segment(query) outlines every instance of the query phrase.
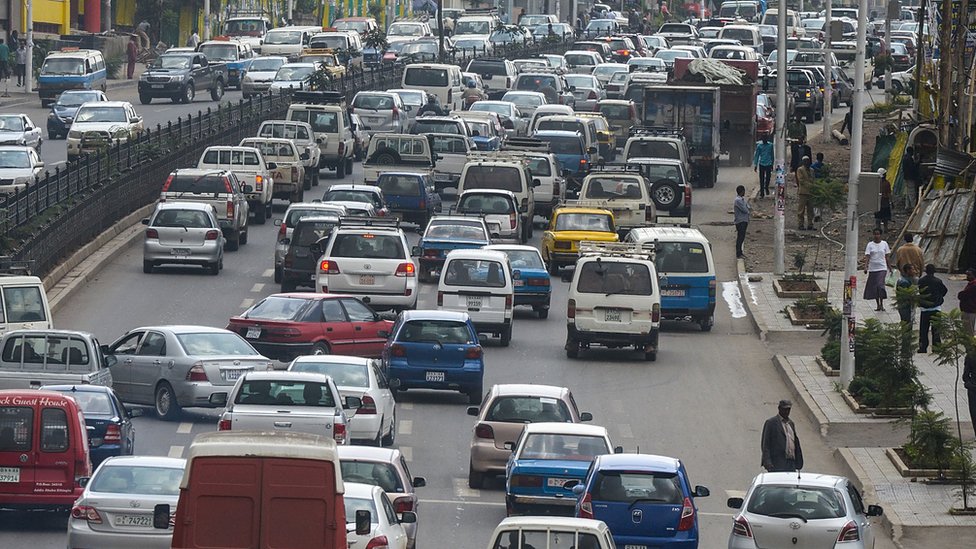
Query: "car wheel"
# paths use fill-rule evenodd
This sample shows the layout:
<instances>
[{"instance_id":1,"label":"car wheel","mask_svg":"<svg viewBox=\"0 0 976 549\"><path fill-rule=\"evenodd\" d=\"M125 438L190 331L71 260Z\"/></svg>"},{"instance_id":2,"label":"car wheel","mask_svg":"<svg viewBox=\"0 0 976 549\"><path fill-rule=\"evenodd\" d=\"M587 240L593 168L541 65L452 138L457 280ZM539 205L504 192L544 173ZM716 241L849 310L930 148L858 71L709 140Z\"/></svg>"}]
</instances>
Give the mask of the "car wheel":
<instances>
[{"instance_id":1,"label":"car wheel","mask_svg":"<svg viewBox=\"0 0 976 549\"><path fill-rule=\"evenodd\" d=\"M150 96L141 94L140 93L139 98L141 104L147 105L151 103L153 98Z\"/></svg>"},{"instance_id":2,"label":"car wheel","mask_svg":"<svg viewBox=\"0 0 976 549\"><path fill-rule=\"evenodd\" d=\"M143 261L143 272L146 274L151 274L153 270L153 262L149 261Z\"/></svg>"},{"instance_id":3,"label":"car wheel","mask_svg":"<svg viewBox=\"0 0 976 549\"><path fill-rule=\"evenodd\" d=\"M657 351L655 350L653 351L645 351L644 353L644 357L646 361L648 361L652 362L656 361L657 355Z\"/></svg>"},{"instance_id":4,"label":"car wheel","mask_svg":"<svg viewBox=\"0 0 976 549\"><path fill-rule=\"evenodd\" d=\"M352 174L353 168L353 160L354 159L350 158L346 160L346 173L351 174Z\"/></svg>"},{"instance_id":5,"label":"car wheel","mask_svg":"<svg viewBox=\"0 0 976 549\"><path fill-rule=\"evenodd\" d=\"M305 188L301 188L293 192L290 198L290 202L294 204L295 203L301 203L304 198L304 194Z\"/></svg>"},{"instance_id":6,"label":"car wheel","mask_svg":"<svg viewBox=\"0 0 976 549\"><path fill-rule=\"evenodd\" d=\"M224 85L222 80L218 80L216 86L211 89L211 98L215 101L219 101L222 97L224 93Z\"/></svg>"},{"instance_id":7,"label":"car wheel","mask_svg":"<svg viewBox=\"0 0 976 549\"><path fill-rule=\"evenodd\" d=\"M258 203L254 210L254 224L261 225L265 224L267 218L266 213L266 209L270 209L270 204Z\"/></svg>"},{"instance_id":8,"label":"car wheel","mask_svg":"<svg viewBox=\"0 0 976 549\"><path fill-rule=\"evenodd\" d=\"M193 83L188 83L186 87L184 88L181 100L184 103L190 103L194 100L195 96L195 89Z\"/></svg>"},{"instance_id":9,"label":"car wheel","mask_svg":"<svg viewBox=\"0 0 976 549\"><path fill-rule=\"evenodd\" d=\"M249 231L249 229L246 229L240 233L239 240L240 245L246 245L248 241Z\"/></svg>"},{"instance_id":10,"label":"car wheel","mask_svg":"<svg viewBox=\"0 0 976 549\"><path fill-rule=\"evenodd\" d=\"M480 405L482 401L483 397L483 385L478 385L472 389L467 392L468 399L470 405Z\"/></svg>"},{"instance_id":11,"label":"car wheel","mask_svg":"<svg viewBox=\"0 0 976 549\"><path fill-rule=\"evenodd\" d=\"M503 329L500 335L500 342L503 347L507 347L510 345L512 333L512 327L513 326L509 325Z\"/></svg>"},{"instance_id":12,"label":"car wheel","mask_svg":"<svg viewBox=\"0 0 976 549\"><path fill-rule=\"evenodd\" d=\"M229 251L237 251L241 243L241 235L240 231L235 231L233 235L226 240L225 249Z\"/></svg>"},{"instance_id":13,"label":"car wheel","mask_svg":"<svg viewBox=\"0 0 976 549\"><path fill-rule=\"evenodd\" d=\"M388 148L384 148L375 152L369 160L371 164L386 165L400 164L400 157L398 153L392 149Z\"/></svg>"},{"instance_id":14,"label":"car wheel","mask_svg":"<svg viewBox=\"0 0 976 549\"><path fill-rule=\"evenodd\" d=\"M175 394L170 384L162 381L156 389L154 402L156 415L161 419L169 421L175 420L180 414L180 407Z\"/></svg>"},{"instance_id":15,"label":"car wheel","mask_svg":"<svg viewBox=\"0 0 976 549\"><path fill-rule=\"evenodd\" d=\"M677 206L682 197L679 185L674 180L668 179L660 179L652 185L650 190L651 198L658 210L669 211Z\"/></svg>"},{"instance_id":16,"label":"car wheel","mask_svg":"<svg viewBox=\"0 0 976 549\"><path fill-rule=\"evenodd\" d=\"M893 80L892 85L892 90L895 95L898 95L904 93L904 87L901 82L897 80Z\"/></svg>"},{"instance_id":17,"label":"car wheel","mask_svg":"<svg viewBox=\"0 0 976 549\"><path fill-rule=\"evenodd\" d=\"M549 314L549 308L547 307L540 307L535 310L537 314L540 319L547 319Z\"/></svg>"},{"instance_id":18,"label":"car wheel","mask_svg":"<svg viewBox=\"0 0 976 549\"><path fill-rule=\"evenodd\" d=\"M566 353L568 358L575 359L579 357L580 348L580 344L578 341L568 338L566 345Z\"/></svg>"},{"instance_id":19,"label":"car wheel","mask_svg":"<svg viewBox=\"0 0 976 549\"><path fill-rule=\"evenodd\" d=\"M387 447L393 446L395 442L396 438L397 430L397 422L395 410L394 412L389 431L386 435L384 435L381 441L382 446Z\"/></svg>"},{"instance_id":20,"label":"car wheel","mask_svg":"<svg viewBox=\"0 0 976 549\"><path fill-rule=\"evenodd\" d=\"M336 179L343 179L345 176L346 168L346 164L345 160L339 159L336 169Z\"/></svg>"},{"instance_id":21,"label":"car wheel","mask_svg":"<svg viewBox=\"0 0 976 549\"><path fill-rule=\"evenodd\" d=\"M702 318L699 323L700 327L703 332L711 332L714 322L714 315L710 315Z\"/></svg>"},{"instance_id":22,"label":"car wheel","mask_svg":"<svg viewBox=\"0 0 976 549\"><path fill-rule=\"evenodd\" d=\"M469 462L468 485L470 489L480 489L484 486L485 477L484 473L474 471L473 467Z\"/></svg>"},{"instance_id":23,"label":"car wheel","mask_svg":"<svg viewBox=\"0 0 976 549\"><path fill-rule=\"evenodd\" d=\"M220 271L220 261L216 261L211 263L208 267L210 274L214 275L218 275Z\"/></svg>"},{"instance_id":24,"label":"car wheel","mask_svg":"<svg viewBox=\"0 0 976 549\"><path fill-rule=\"evenodd\" d=\"M281 293L290 293L296 291L297 287L296 283L289 281L281 281Z\"/></svg>"},{"instance_id":25,"label":"car wheel","mask_svg":"<svg viewBox=\"0 0 976 549\"><path fill-rule=\"evenodd\" d=\"M282 272L282 268L279 264L279 266L275 266L274 271L274 282L277 283L281 284Z\"/></svg>"},{"instance_id":26,"label":"car wheel","mask_svg":"<svg viewBox=\"0 0 976 549\"><path fill-rule=\"evenodd\" d=\"M309 353L311 355L328 355L332 353L327 343L321 342L316 342L312 347Z\"/></svg>"},{"instance_id":27,"label":"car wheel","mask_svg":"<svg viewBox=\"0 0 976 549\"><path fill-rule=\"evenodd\" d=\"M815 111L817 109L810 109L807 113L805 117L806 122L809 123L814 123L816 118Z\"/></svg>"}]
</instances>

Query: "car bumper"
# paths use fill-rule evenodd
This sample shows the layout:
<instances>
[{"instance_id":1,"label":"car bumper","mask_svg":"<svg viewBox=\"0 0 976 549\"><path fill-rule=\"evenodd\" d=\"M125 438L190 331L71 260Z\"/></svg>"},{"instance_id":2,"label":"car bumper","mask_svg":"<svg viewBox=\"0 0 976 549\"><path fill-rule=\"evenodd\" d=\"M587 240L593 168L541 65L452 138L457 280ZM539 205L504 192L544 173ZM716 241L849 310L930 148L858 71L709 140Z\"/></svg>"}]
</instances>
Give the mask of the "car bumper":
<instances>
[{"instance_id":1,"label":"car bumper","mask_svg":"<svg viewBox=\"0 0 976 549\"><path fill-rule=\"evenodd\" d=\"M68 493L50 494L12 494L8 493L0 494L0 507L18 509L27 509L31 510L61 508L70 508L77 499L81 496L83 489L79 487Z\"/></svg>"},{"instance_id":2,"label":"car bumper","mask_svg":"<svg viewBox=\"0 0 976 549\"><path fill-rule=\"evenodd\" d=\"M363 293L334 288L328 289L328 292L336 293L346 295L369 297L369 306L374 309L410 309L415 308L418 298L418 292L416 288L416 282L414 282L414 286L410 288L410 295L398 294L385 294ZM315 291L326 292L326 288L322 287L317 282Z\"/></svg>"},{"instance_id":3,"label":"car bumper","mask_svg":"<svg viewBox=\"0 0 976 549\"><path fill-rule=\"evenodd\" d=\"M371 441L375 439L381 428L382 424L382 416L375 414L363 415L357 414L350 420L349 429L350 433L349 438L356 440L366 440Z\"/></svg>"},{"instance_id":4,"label":"car bumper","mask_svg":"<svg viewBox=\"0 0 976 549\"><path fill-rule=\"evenodd\" d=\"M66 134L69 129L70 124L66 122L59 118L50 118L50 116L47 120L47 129L49 134Z\"/></svg>"},{"instance_id":5,"label":"car bumper","mask_svg":"<svg viewBox=\"0 0 976 549\"><path fill-rule=\"evenodd\" d=\"M472 469L476 472L492 474L505 474L507 462L511 455L511 451L503 448L501 449L496 448L493 440L481 439L475 439L471 446L470 463Z\"/></svg>"},{"instance_id":6,"label":"car bumper","mask_svg":"<svg viewBox=\"0 0 976 549\"><path fill-rule=\"evenodd\" d=\"M311 353L312 343L289 343L267 342L248 340L249 343L262 355L272 359L283 360L281 361L289 360L293 357Z\"/></svg>"},{"instance_id":7,"label":"car bumper","mask_svg":"<svg viewBox=\"0 0 976 549\"><path fill-rule=\"evenodd\" d=\"M640 345L657 347L659 337L659 328L653 328L649 333L633 333L603 332L583 330L579 330L574 324L568 324L568 334L570 338L583 343L591 343L615 345Z\"/></svg>"},{"instance_id":8,"label":"car bumper","mask_svg":"<svg viewBox=\"0 0 976 549\"><path fill-rule=\"evenodd\" d=\"M314 288L315 286L314 272L310 271L302 271L290 269L285 267L282 272L282 282L289 282L294 283L299 286L310 287Z\"/></svg>"},{"instance_id":9,"label":"car bumper","mask_svg":"<svg viewBox=\"0 0 976 549\"><path fill-rule=\"evenodd\" d=\"M646 537L624 536L613 536L614 543L618 547L641 547L650 548L665 547L668 549L696 549L700 546L697 532L690 536L688 531L684 531L673 537Z\"/></svg>"},{"instance_id":10,"label":"car bumper","mask_svg":"<svg viewBox=\"0 0 976 549\"><path fill-rule=\"evenodd\" d=\"M137 533L117 532L97 532L91 529L87 521L68 519L68 530L67 549L130 549L136 547L143 549L168 549L172 542L172 530L148 533L144 532Z\"/></svg>"},{"instance_id":11,"label":"car bumper","mask_svg":"<svg viewBox=\"0 0 976 549\"><path fill-rule=\"evenodd\" d=\"M490 333L497 334L503 331L511 329L512 321L510 316L502 321L482 320L476 319L477 313L469 313L470 316L477 332L482 333ZM512 315L509 310L505 315Z\"/></svg>"},{"instance_id":12,"label":"car bumper","mask_svg":"<svg viewBox=\"0 0 976 549\"><path fill-rule=\"evenodd\" d=\"M223 385L215 385L209 382L187 382L183 383L174 383L174 389L178 402L181 407L195 407L212 408L217 407L210 403L210 398L212 394L226 393L230 393L234 386L233 382Z\"/></svg>"},{"instance_id":13,"label":"car bumper","mask_svg":"<svg viewBox=\"0 0 976 549\"><path fill-rule=\"evenodd\" d=\"M150 261L154 264L189 264L204 265L219 261L222 250L220 240L212 240L201 246L186 247L181 250L179 246L172 246L149 242L144 242L144 261ZM181 253L175 253L179 249ZM184 250L189 253L182 253Z\"/></svg>"},{"instance_id":14,"label":"car bumper","mask_svg":"<svg viewBox=\"0 0 976 549\"><path fill-rule=\"evenodd\" d=\"M154 83L144 82L140 81L138 85L138 94L151 97L170 97L181 92L183 88L183 82Z\"/></svg>"},{"instance_id":15,"label":"car bumper","mask_svg":"<svg viewBox=\"0 0 976 549\"><path fill-rule=\"evenodd\" d=\"M268 92L271 86L271 81L263 82L259 82L244 80L242 84L242 94L256 94Z\"/></svg>"},{"instance_id":16,"label":"car bumper","mask_svg":"<svg viewBox=\"0 0 976 549\"><path fill-rule=\"evenodd\" d=\"M563 509L573 509L578 501L572 497L559 497L526 495L506 495L506 501L519 506L532 506L553 507Z\"/></svg>"},{"instance_id":17,"label":"car bumper","mask_svg":"<svg viewBox=\"0 0 976 549\"><path fill-rule=\"evenodd\" d=\"M517 290L514 295L514 305L518 306L521 305L544 306L545 308L549 307L551 299L551 293L547 292L525 292L519 293Z\"/></svg>"},{"instance_id":18,"label":"car bumper","mask_svg":"<svg viewBox=\"0 0 976 549\"><path fill-rule=\"evenodd\" d=\"M433 368L429 371L445 372L444 381L435 382L426 380L427 367L419 367L403 366L393 362L388 369L388 374L391 379L396 379L400 381L400 388L405 389L415 388L426 389L459 391L464 392L482 387L483 379L483 369L479 363L466 363L462 368Z\"/></svg>"},{"instance_id":19,"label":"car bumper","mask_svg":"<svg viewBox=\"0 0 976 549\"><path fill-rule=\"evenodd\" d=\"M594 108L597 103L597 100L589 100L591 99L584 100L580 99L576 99L574 106L574 111L585 112L592 112Z\"/></svg>"},{"instance_id":20,"label":"car bumper","mask_svg":"<svg viewBox=\"0 0 976 549\"><path fill-rule=\"evenodd\" d=\"M550 261L554 261L558 265L562 266L575 264L578 258L578 252L550 252Z\"/></svg>"}]
</instances>

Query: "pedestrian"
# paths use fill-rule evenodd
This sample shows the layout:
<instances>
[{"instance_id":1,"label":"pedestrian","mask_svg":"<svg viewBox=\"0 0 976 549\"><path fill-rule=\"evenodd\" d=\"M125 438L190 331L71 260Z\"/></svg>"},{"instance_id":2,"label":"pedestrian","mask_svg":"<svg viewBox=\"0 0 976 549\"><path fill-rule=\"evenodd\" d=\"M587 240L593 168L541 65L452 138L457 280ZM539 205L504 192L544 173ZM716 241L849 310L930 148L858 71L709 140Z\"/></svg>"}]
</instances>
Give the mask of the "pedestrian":
<instances>
[{"instance_id":1,"label":"pedestrian","mask_svg":"<svg viewBox=\"0 0 976 549\"><path fill-rule=\"evenodd\" d=\"M940 345L941 340L937 325L937 321L940 315L945 296L949 292L942 280L935 275L936 269L933 264L926 264L924 274L918 281L920 314L919 337L919 345L918 352L924 354L928 352L929 336L930 329L933 347Z\"/></svg>"},{"instance_id":2,"label":"pedestrian","mask_svg":"<svg viewBox=\"0 0 976 549\"><path fill-rule=\"evenodd\" d=\"M778 409L778 414L766 420L763 427L761 443L761 465L769 472L791 472L801 470L803 466L803 457L800 442L797 435L795 424L789 417L792 405L790 400L779 400Z\"/></svg>"},{"instance_id":3,"label":"pedestrian","mask_svg":"<svg viewBox=\"0 0 976 549\"><path fill-rule=\"evenodd\" d=\"M880 168L877 174L881 177L880 190L880 209L875 214L876 228L887 232L892 216L891 209L891 197L892 189L889 181L887 180L885 168Z\"/></svg>"},{"instance_id":4,"label":"pedestrian","mask_svg":"<svg viewBox=\"0 0 976 549\"><path fill-rule=\"evenodd\" d=\"M844 119L840 133L843 134L847 130L852 131L852 121L853 107L854 103L851 101L849 111L845 115Z\"/></svg>"},{"instance_id":5,"label":"pedestrian","mask_svg":"<svg viewBox=\"0 0 976 549\"><path fill-rule=\"evenodd\" d=\"M895 265L900 266L908 263L913 265L915 274L923 273L924 268L924 261L922 249L914 243L914 235L910 232L906 232L904 236L904 243L898 247L895 253Z\"/></svg>"},{"instance_id":6,"label":"pedestrian","mask_svg":"<svg viewBox=\"0 0 976 549\"><path fill-rule=\"evenodd\" d=\"M761 141L756 144L753 163L755 171L759 173L760 190L759 194L759 198L763 198L770 194L769 187L774 160L774 148L772 143L770 142L768 134L764 134Z\"/></svg>"},{"instance_id":7,"label":"pedestrian","mask_svg":"<svg viewBox=\"0 0 976 549\"><path fill-rule=\"evenodd\" d=\"M200 37L198 33L197 29L194 28L192 32L187 41L186 46L196 49L200 43Z\"/></svg>"},{"instance_id":8,"label":"pedestrian","mask_svg":"<svg viewBox=\"0 0 976 549\"><path fill-rule=\"evenodd\" d=\"M5 44L3 39L0 37L0 79L7 79L10 74L9 70L10 52L9 47Z\"/></svg>"},{"instance_id":9,"label":"pedestrian","mask_svg":"<svg viewBox=\"0 0 976 549\"><path fill-rule=\"evenodd\" d=\"M902 167L903 178L905 183L906 205L908 210L914 210L916 203L918 200L921 181L920 167L917 156L915 155L913 147L907 147L903 156Z\"/></svg>"},{"instance_id":10,"label":"pedestrian","mask_svg":"<svg viewBox=\"0 0 976 549\"><path fill-rule=\"evenodd\" d=\"M744 258L743 249L743 244L745 239L747 226L750 220L751 208L745 196L745 188L742 184L736 187L736 196L733 207L734 213L734 222L736 229L736 258Z\"/></svg>"},{"instance_id":11,"label":"pedestrian","mask_svg":"<svg viewBox=\"0 0 976 549\"><path fill-rule=\"evenodd\" d=\"M816 160L811 164L811 168L815 179L820 179L825 178L827 174L825 168L824 157L825 159L824 153L818 152L816 155Z\"/></svg>"},{"instance_id":12,"label":"pedestrian","mask_svg":"<svg viewBox=\"0 0 976 549\"><path fill-rule=\"evenodd\" d=\"M885 286L886 274L892 270L889 260L891 251L887 242L882 239L882 232L877 228L873 232L873 240L867 243L864 254L864 273L868 275L864 291L863 298L869 300L873 298L876 302L876 311L884 311L884 299L888 298ZM976 289L974 289L974 311L976 311Z\"/></svg>"},{"instance_id":13,"label":"pedestrian","mask_svg":"<svg viewBox=\"0 0 976 549\"><path fill-rule=\"evenodd\" d=\"M149 48L151 43L148 34L151 27L149 21L144 20L138 24L136 28L136 33L139 38L141 48Z\"/></svg>"},{"instance_id":14,"label":"pedestrian","mask_svg":"<svg viewBox=\"0 0 976 549\"><path fill-rule=\"evenodd\" d=\"M970 268L965 273L967 284L963 290L958 293L959 307L961 311L965 329L970 336L974 335L974 328L976 328L976 269Z\"/></svg>"},{"instance_id":15,"label":"pedestrian","mask_svg":"<svg viewBox=\"0 0 976 549\"><path fill-rule=\"evenodd\" d=\"M15 72L18 79L17 87L25 86L26 74L27 52L26 41L19 41L18 48L15 54L16 67Z\"/></svg>"},{"instance_id":16,"label":"pedestrian","mask_svg":"<svg viewBox=\"0 0 976 549\"><path fill-rule=\"evenodd\" d=\"M813 230L813 205L810 199L811 191L812 193L813 177L812 170L810 169L811 163L809 156L804 156L800 165L796 171L797 189L798 200L797 204L798 230Z\"/></svg>"},{"instance_id":17,"label":"pedestrian","mask_svg":"<svg viewBox=\"0 0 976 549\"><path fill-rule=\"evenodd\" d=\"M787 126L787 138L794 141L805 142L807 137L806 127L803 121L802 115L797 114L794 119L789 122Z\"/></svg>"},{"instance_id":18,"label":"pedestrian","mask_svg":"<svg viewBox=\"0 0 976 549\"><path fill-rule=\"evenodd\" d=\"M901 322L905 323L912 327L914 326L913 317L914 304L910 298L904 297L899 301L897 294L899 290L903 292L910 292L912 287L916 284L913 264L906 263L900 266L901 276L896 283L896 298L897 308Z\"/></svg>"},{"instance_id":19,"label":"pedestrian","mask_svg":"<svg viewBox=\"0 0 976 549\"><path fill-rule=\"evenodd\" d=\"M130 40L127 45L126 51L127 63L127 79L133 79L135 67L137 59L138 47L136 43L137 39L137 36L130 36Z\"/></svg>"},{"instance_id":20,"label":"pedestrian","mask_svg":"<svg viewBox=\"0 0 976 549\"><path fill-rule=\"evenodd\" d=\"M971 421L976 432L976 355L967 354L964 364L964 369L962 379L964 386L967 391L967 397Z\"/></svg>"},{"instance_id":21,"label":"pedestrian","mask_svg":"<svg viewBox=\"0 0 976 549\"><path fill-rule=\"evenodd\" d=\"M811 147L805 142L805 138L801 138L791 143L790 173L795 173L797 169L800 165L803 157L806 156L812 159L814 155L813 155Z\"/></svg>"}]
</instances>

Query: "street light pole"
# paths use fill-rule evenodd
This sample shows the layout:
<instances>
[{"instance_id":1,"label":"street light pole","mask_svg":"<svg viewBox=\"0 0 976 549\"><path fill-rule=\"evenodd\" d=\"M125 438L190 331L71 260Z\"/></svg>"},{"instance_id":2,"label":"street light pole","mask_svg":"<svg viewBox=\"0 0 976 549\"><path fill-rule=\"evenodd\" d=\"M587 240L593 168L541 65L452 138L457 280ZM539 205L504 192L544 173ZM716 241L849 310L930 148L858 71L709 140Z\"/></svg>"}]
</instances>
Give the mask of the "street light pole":
<instances>
[{"instance_id":1,"label":"street light pole","mask_svg":"<svg viewBox=\"0 0 976 549\"><path fill-rule=\"evenodd\" d=\"M825 64L824 68L826 80L825 89L822 137L824 143L830 142L831 138L831 123L833 86L832 61L832 34L831 30L832 20L832 1L828 0L826 3L825 24L824 60Z\"/></svg>"},{"instance_id":2,"label":"street light pole","mask_svg":"<svg viewBox=\"0 0 976 549\"><path fill-rule=\"evenodd\" d=\"M786 191L786 135L785 131L787 120L787 28L786 24L787 6L786 0L779 0L777 18L777 58L775 152L776 176L776 201L774 219L774 273L781 276L785 270L785 213Z\"/></svg>"},{"instance_id":3,"label":"street light pole","mask_svg":"<svg viewBox=\"0 0 976 549\"><path fill-rule=\"evenodd\" d=\"M211 9L210 0L204 0L204 6L203 29L203 35L202 40L206 41L210 40L211 36L211 16L210 11Z\"/></svg>"},{"instance_id":4,"label":"street light pole","mask_svg":"<svg viewBox=\"0 0 976 549\"><path fill-rule=\"evenodd\" d=\"M886 6L885 25L884 51L886 60L884 78L886 99L890 104L893 100L894 95L892 89L891 71L892 63L891 34L891 0L889 0L889 4ZM898 0L893 0L897 3Z\"/></svg>"},{"instance_id":5,"label":"street light pole","mask_svg":"<svg viewBox=\"0 0 976 549\"><path fill-rule=\"evenodd\" d=\"M32 0L26 0L26 62L24 79L25 87L25 93L32 93L32 84L33 64L32 60L33 44L33 19Z\"/></svg>"}]
</instances>

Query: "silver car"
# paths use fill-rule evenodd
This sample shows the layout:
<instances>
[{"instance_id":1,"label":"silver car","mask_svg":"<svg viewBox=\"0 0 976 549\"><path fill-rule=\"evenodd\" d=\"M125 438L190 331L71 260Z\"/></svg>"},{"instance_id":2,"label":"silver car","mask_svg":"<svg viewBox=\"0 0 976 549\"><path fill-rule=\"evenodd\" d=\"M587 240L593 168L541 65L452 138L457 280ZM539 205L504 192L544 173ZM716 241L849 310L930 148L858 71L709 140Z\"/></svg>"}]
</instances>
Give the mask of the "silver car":
<instances>
[{"instance_id":1,"label":"silver car","mask_svg":"<svg viewBox=\"0 0 976 549\"><path fill-rule=\"evenodd\" d=\"M0 146L0 194L10 194L16 191L22 191L30 184L37 183L44 170L44 162L40 160L38 153L34 148L27 146Z\"/></svg>"},{"instance_id":2,"label":"silver car","mask_svg":"<svg viewBox=\"0 0 976 549\"><path fill-rule=\"evenodd\" d=\"M141 549L170 548L174 529L156 529L153 524L154 507L158 504L167 504L175 510L179 497L179 489L185 466L185 459L145 456L108 457L97 469L73 507L68 522L67 547L98 547L102 549L130 549L137 546Z\"/></svg>"},{"instance_id":3,"label":"silver car","mask_svg":"<svg viewBox=\"0 0 976 549\"><path fill-rule=\"evenodd\" d=\"M385 92L364 91L356 93L352 101L350 110L359 115L363 124L371 135L376 132L383 132L402 133L406 125L407 116L403 101L397 93Z\"/></svg>"},{"instance_id":4,"label":"silver car","mask_svg":"<svg viewBox=\"0 0 976 549\"><path fill-rule=\"evenodd\" d=\"M540 106L547 104L546 96L540 92L530 91L508 91L502 96L501 101L510 102L514 104L521 112L525 116L531 119L536 109Z\"/></svg>"},{"instance_id":5,"label":"silver car","mask_svg":"<svg viewBox=\"0 0 976 549\"><path fill-rule=\"evenodd\" d=\"M211 402L212 395L228 393L242 374L254 370L262 371L271 369L273 361L261 355L245 340L237 334L224 329L200 326L181 325L140 327L130 330L104 350L106 362L113 372L113 388L123 402L154 407L157 415L164 420L176 420L184 407L223 407L223 401Z\"/></svg>"},{"instance_id":6,"label":"silver car","mask_svg":"<svg viewBox=\"0 0 976 549\"><path fill-rule=\"evenodd\" d=\"M146 274L151 273L154 267L165 264L198 265L207 269L212 275L217 275L223 267L223 253L225 242L214 208L211 204L187 202L176 202L172 203L160 203L151 218L144 219L142 223L148 226L145 232L143 269Z\"/></svg>"},{"instance_id":7,"label":"silver car","mask_svg":"<svg viewBox=\"0 0 976 549\"><path fill-rule=\"evenodd\" d=\"M425 91L416 89L390 89L386 92L394 93L398 95L403 103L407 114L407 118L408 122L412 122L416 117L419 111L427 102L427 95ZM405 125L409 127L409 123Z\"/></svg>"},{"instance_id":8,"label":"silver car","mask_svg":"<svg viewBox=\"0 0 976 549\"><path fill-rule=\"evenodd\" d=\"M604 87L595 76L580 74L569 74L565 77L570 86L574 88L572 92L575 98L575 104L574 109L585 112L592 111L599 100L606 99Z\"/></svg>"},{"instance_id":9,"label":"silver car","mask_svg":"<svg viewBox=\"0 0 976 549\"><path fill-rule=\"evenodd\" d=\"M304 202L300 203L290 204L283 218L274 220L274 224L279 227L274 254L274 283L280 283L282 275L282 263L288 249L295 227L300 219L308 216L333 214L340 218L348 214L343 205L331 204L324 204L320 202Z\"/></svg>"},{"instance_id":10,"label":"silver car","mask_svg":"<svg viewBox=\"0 0 976 549\"><path fill-rule=\"evenodd\" d=\"M279 68L287 62L286 57L259 57L254 59L245 75L241 85L242 94L245 99L257 94L265 93L269 90Z\"/></svg>"},{"instance_id":11,"label":"silver car","mask_svg":"<svg viewBox=\"0 0 976 549\"><path fill-rule=\"evenodd\" d=\"M26 114L0 114L0 145L17 145L33 147L35 150L40 150L42 142L42 132L41 128L34 124Z\"/></svg>"}]
</instances>

